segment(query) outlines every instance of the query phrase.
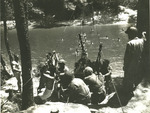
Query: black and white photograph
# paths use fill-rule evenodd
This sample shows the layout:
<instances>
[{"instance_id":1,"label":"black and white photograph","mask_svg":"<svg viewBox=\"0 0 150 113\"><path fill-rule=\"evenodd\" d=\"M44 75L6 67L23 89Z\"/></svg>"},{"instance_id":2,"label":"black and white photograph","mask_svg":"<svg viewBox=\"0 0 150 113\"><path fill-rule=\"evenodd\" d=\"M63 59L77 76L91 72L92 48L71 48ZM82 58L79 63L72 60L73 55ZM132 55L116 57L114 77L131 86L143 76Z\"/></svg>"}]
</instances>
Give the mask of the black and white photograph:
<instances>
[{"instance_id":1,"label":"black and white photograph","mask_svg":"<svg viewBox=\"0 0 150 113\"><path fill-rule=\"evenodd\" d=\"M0 61L1 78L0 97L1 113L150 113L150 22L150 1L148 0L0 0L0 42L1 46Z\"/></svg>"}]
</instances>

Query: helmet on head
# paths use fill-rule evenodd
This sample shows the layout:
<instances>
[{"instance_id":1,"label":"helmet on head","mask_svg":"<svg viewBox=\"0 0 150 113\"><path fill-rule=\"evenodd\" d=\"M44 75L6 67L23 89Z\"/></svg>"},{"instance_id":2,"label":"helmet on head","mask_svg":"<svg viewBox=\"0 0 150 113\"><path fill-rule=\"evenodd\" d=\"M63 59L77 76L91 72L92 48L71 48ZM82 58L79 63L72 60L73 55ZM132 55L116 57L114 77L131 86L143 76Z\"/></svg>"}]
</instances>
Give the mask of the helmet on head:
<instances>
[{"instance_id":1,"label":"helmet on head","mask_svg":"<svg viewBox=\"0 0 150 113\"><path fill-rule=\"evenodd\" d=\"M54 50L51 52L56 53L56 51Z\"/></svg>"},{"instance_id":2,"label":"helmet on head","mask_svg":"<svg viewBox=\"0 0 150 113\"><path fill-rule=\"evenodd\" d=\"M130 28L129 26L125 32L126 34L131 35L137 36L138 32L137 28L136 27L132 27L132 25Z\"/></svg>"},{"instance_id":3,"label":"helmet on head","mask_svg":"<svg viewBox=\"0 0 150 113\"><path fill-rule=\"evenodd\" d=\"M88 68L87 66L84 70L84 74L87 75L91 75L93 73L93 69L92 68L88 66Z\"/></svg>"},{"instance_id":4,"label":"helmet on head","mask_svg":"<svg viewBox=\"0 0 150 113\"><path fill-rule=\"evenodd\" d=\"M60 77L60 83L65 87L70 84L70 83L74 77L73 73L69 71L66 72L62 75Z\"/></svg>"},{"instance_id":5,"label":"helmet on head","mask_svg":"<svg viewBox=\"0 0 150 113\"><path fill-rule=\"evenodd\" d=\"M59 62L59 64L65 64L66 61L64 59L60 59Z\"/></svg>"},{"instance_id":6,"label":"helmet on head","mask_svg":"<svg viewBox=\"0 0 150 113\"><path fill-rule=\"evenodd\" d=\"M13 66L14 65L15 65L19 64L15 61L12 61Z\"/></svg>"}]
</instances>

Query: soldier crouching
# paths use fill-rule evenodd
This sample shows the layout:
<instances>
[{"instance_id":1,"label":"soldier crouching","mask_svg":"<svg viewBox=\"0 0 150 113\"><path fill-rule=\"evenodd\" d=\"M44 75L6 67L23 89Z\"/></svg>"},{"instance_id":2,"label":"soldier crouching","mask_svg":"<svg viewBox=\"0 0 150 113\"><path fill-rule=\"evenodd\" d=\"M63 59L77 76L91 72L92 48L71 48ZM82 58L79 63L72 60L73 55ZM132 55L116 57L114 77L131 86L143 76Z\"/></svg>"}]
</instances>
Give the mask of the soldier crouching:
<instances>
[{"instance_id":1,"label":"soldier crouching","mask_svg":"<svg viewBox=\"0 0 150 113\"><path fill-rule=\"evenodd\" d=\"M99 75L95 75L93 72L93 69L90 67L86 67L84 71L84 75L85 75L84 79L85 83L89 86L91 93L92 91L91 100L92 105L93 104L97 104L103 101L104 100L106 95L104 85L104 80L100 78L100 76Z\"/></svg>"}]
</instances>

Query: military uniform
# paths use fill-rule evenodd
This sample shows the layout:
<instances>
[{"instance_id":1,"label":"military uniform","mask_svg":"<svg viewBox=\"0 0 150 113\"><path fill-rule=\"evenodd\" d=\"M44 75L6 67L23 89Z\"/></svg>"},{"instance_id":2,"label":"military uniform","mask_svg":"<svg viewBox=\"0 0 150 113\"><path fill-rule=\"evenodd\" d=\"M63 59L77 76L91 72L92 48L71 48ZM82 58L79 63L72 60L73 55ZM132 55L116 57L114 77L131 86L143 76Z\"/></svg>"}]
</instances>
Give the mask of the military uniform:
<instances>
[{"instance_id":1,"label":"military uniform","mask_svg":"<svg viewBox=\"0 0 150 113\"><path fill-rule=\"evenodd\" d=\"M88 87L84 82L82 79L78 78L74 78L69 85L68 88L69 94L68 92L69 96L69 101L75 103L87 104L90 103L90 98L91 96L90 91Z\"/></svg>"},{"instance_id":2,"label":"military uniform","mask_svg":"<svg viewBox=\"0 0 150 113\"><path fill-rule=\"evenodd\" d=\"M84 82L89 86L91 93L92 91L91 100L92 104L97 104L101 102L105 99L105 93L104 80L102 76L103 75L95 75L93 72L92 68L88 67L86 67L84 71L86 77L84 78Z\"/></svg>"},{"instance_id":3,"label":"military uniform","mask_svg":"<svg viewBox=\"0 0 150 113\"><path fill-rule=\"evenodd\" d=\"M17 81L18 89L19 92L20 90L20 93L22 88L21 87L21 75L22 71L21 73L21 67L19 63L15 61L12 61L13 72L15 77L16 77Z\"/></svg>"},{"instance_id":4,"label":"military uniform","mask_svg":"<svg viewBox=\"0 0 150 113\"><path fill-rule=\"evenodd\" d=\"M124 72L124 76L123 83L124 87L127 92L132 92L141 81L142 79L142 66L143 68L142 62L143 64L142 57L143 51L144 39L139 39L141 38L136 37L137 31L137 29L133 27L129 27L126 32L127 33L129 38L129 42L127 43L124 57L124 68L123 66Z\"/></svg>"},{"instance_id":5,"label":"military uniform","mask_svg":"<svg viewBox=\"0 0 150 113\"><path fill-rule=\"evenodd\" d=\"M143 39L140 39L137 37L127 43L124 59L124 84L128 85L127 84L130 86L127 88L131 88L132 91L132 88L136 87L141 80L142 70L142 57L143 45L143 41L144 43Z\"/></svg>"}]
</instances>

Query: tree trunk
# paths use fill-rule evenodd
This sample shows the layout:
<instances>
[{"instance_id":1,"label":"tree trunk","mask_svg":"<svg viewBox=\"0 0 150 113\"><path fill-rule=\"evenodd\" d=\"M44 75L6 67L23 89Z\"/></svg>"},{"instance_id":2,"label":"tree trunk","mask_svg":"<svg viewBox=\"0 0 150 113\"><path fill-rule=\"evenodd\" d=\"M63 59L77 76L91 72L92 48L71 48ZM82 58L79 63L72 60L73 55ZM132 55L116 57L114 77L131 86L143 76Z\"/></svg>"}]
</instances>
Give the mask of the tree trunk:
<instances>
[{"instance_id":1,"label":"tree trunk","mask_svg":"<svg viewBox=\"0 0 150 113\"><path fill-rule=\"evenodd\" d=\"M149 19L150 19L149 14L149 0L139 0L138 3L138 11L137 22L137 26L139 33L139 37L141 37L142 32L145 31L146 31L146 40L144 46L144 53L143 57L144 63L144 71L143 76L144 74L146 78L145 80L150 83L150 40L149 33L150 29L149 26L150 28L149 24L150 26Z\"/></svg>"},{"instance_id":2,"label":"tree trunk","mask_svg":"<svg viewBox=\"0 0 150 113\"><path fill-rule=\"evenodd\" d=\"M10 48L8 39L7 34L7 22L6 24L7 19L6 18L7 16L6 11L7 13L6 8L7 10L6 5L6 0L2 0L2 6L3 12L2 10L3 14L3 18L4 28L4 38L6 47L8 54L10 62L10 65L13 73L12 63L13 59Z\"/></svg>"},{"instance_id":3,"label":"tree trunk","mask_svg":"<svg viewBox=\"0 0 150 113\"><path fill-rule=\"evenodd\" d=\"M1 57L1 65L2 65L3 69L1 69L1 78L3 82L3 79L6 79L6 80L8 79L11 78L11 75L8 72L7 68L6 68L6 64L2 56L2 55L0 56ZM2 76L4 76L3 78ZM4 75L3 75L4 74Z\"/></svg>"},{"instance_id":4,"label":"tree trunk","mask_svg":"<svg viewBox=\"0 0 150 113\"><path fill-rule=\"evenodd\" d=\"M15 15L16 26L18 39L19 41L20 50L21 58L22 74L23 84L22 101L22 108L23 110L26 109L34 104L33 99L33 84L31 76L31 68L32 70L31 65L32 65L31 62L31 54L29 41L28 28L28 24L25 10L26 10L24 6L25 6L25 0L13 0L14 9Z\"/></svg>"}]
</instances>

